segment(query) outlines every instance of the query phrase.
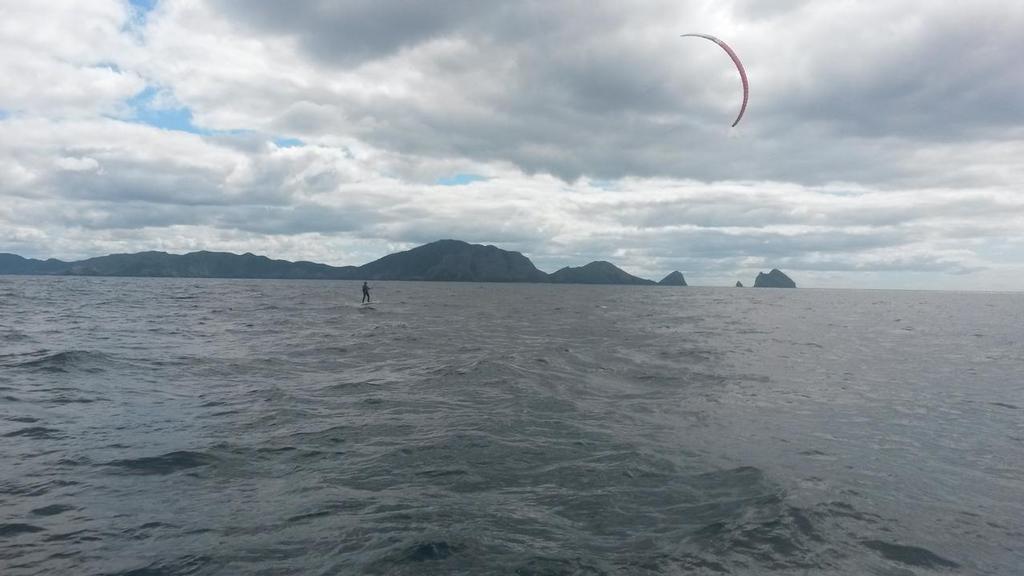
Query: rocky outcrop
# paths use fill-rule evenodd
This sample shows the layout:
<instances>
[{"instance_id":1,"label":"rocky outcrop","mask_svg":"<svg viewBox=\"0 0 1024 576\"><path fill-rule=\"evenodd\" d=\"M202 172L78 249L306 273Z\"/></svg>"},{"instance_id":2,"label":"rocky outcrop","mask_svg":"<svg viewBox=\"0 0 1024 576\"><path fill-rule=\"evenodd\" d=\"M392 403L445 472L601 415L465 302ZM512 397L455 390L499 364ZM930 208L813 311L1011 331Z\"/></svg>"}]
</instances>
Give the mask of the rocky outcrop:
<instances>
[{"instance_id":1,"label":"rocky outcrop","mask_svg":"<svg viewBox=\"0 0 1024 576\"><path fill-rule=\"evenodd\" d=\"M682 273L678 271L674 271L658 282L659 285L670 286L688 286Z\"/></svg>"},{"instance_id":2,"label":"rocky outcrop","mask_svg":"<svg viewBox=\"0 0 1024 576\"><path fill-rule=\"evenodd\" d=\"M735 287L739 288L743 288L744 286L741 281L737 281L735 285Z\"/></svg>"},{"instance_id":3,"label":"rocky outcrop","mask_svg":"<svg viewBox=\"0 0 1024 576\"><path fill-rule=\"evenodd\" d=\"M754 287L785 288L796 288L795 282L778 269L773 269L768 273L759 273L755 280Z\"/></svg>"}]
</instances>

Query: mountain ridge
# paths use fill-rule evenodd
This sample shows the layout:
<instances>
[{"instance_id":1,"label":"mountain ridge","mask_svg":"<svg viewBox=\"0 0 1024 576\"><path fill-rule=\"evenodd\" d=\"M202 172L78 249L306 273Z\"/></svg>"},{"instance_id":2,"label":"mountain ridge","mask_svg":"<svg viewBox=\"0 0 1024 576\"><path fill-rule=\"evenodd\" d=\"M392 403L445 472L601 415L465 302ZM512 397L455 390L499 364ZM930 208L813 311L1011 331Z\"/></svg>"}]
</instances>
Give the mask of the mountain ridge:
<instances>
[{"instance_id":1,"label":"mountain ridge","mask_svg":"<svg viewBox=\"0 0 1024 576\"><path fill-rule=\"evenodd\" d=\"M608 261L598 260L579 267L566 266L550 274L538 269L529 258L519 252L505 250L492 245L471 244L460 240L443 239L403 251L390 254L360 266L336 266L306 261L287 261L249 253L240 254L202 250L181 254L153 251L111 254L74 261L26 258L14 254L0 253L0 275L62 275L85 276L209 278L298 279L453 281L637 285L656 285L660 283L630 274ZM682 274L676 271L661 280L660 285L686 286Z\"/></svg>"}]
</instances>

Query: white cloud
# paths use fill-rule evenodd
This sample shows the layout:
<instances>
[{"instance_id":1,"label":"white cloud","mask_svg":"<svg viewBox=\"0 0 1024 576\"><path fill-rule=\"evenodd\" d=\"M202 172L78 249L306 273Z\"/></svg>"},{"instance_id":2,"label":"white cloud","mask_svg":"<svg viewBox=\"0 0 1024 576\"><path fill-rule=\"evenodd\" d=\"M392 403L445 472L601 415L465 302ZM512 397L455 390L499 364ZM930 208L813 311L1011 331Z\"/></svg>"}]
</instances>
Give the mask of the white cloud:
<instances>
[{"instance_id":1,"label":"white cloud","mask_svg":"<svg viewBox=\"0 0 1024 576\"><path fill-rule=\"evenodd\" d=\"M73 172L80 172L87 171L98 172L101 170L99 164L94 158L86 157L62 157L57 159L55 163L58 169Z\"/></svg>"},{"instance_id":2,"label":"white cloud","mask_svg":"<svg viewBox=\"0 0 1024 576\"><path fill-rule=\"evenodd\" d=\"M0 92L0 108L9 112L46 115L52 117L79 117L114 113L123 108L123 102L143 89L146 83L136 71L120 69L116 63L134 52L136 47L131 37L123 31L129 16L126 2L112 0L59 0L51 2L3 2L0 6L0 75L4 88Z\"/></svg>"}]
</instances>

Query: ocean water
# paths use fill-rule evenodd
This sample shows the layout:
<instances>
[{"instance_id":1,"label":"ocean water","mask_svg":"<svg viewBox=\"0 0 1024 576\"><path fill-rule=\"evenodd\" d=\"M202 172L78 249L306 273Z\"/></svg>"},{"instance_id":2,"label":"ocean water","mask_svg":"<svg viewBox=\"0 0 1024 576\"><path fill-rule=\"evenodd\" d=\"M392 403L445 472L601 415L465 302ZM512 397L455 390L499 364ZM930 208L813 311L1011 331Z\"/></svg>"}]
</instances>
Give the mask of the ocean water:
<instances>
[{"instance_id":1,"label":"ocean water","mask_svg":"<svg viewBox=\"0 0 1024 576\"><path fill-rule=\"evenodd\" d=\"M9 277L0 279L0 574L204 575L209 574L877 574L1024 574L1024 295L1012 294L377 282L372 306L359 306L359 282Z\"/></svg>"}]
</instances>

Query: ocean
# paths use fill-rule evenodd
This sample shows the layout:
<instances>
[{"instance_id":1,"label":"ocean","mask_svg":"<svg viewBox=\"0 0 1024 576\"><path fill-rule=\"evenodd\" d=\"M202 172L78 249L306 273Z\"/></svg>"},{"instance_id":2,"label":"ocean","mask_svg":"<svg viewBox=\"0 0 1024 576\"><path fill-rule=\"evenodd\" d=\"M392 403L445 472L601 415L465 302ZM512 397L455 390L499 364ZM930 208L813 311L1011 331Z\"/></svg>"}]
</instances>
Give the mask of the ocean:
<instances>
[{"instance_id":1,"label":"ocean","mask_svg":"<svg viewBox=\"0 0 1024 576\"><path fill-rule=\"evenodd\" d=\"M0 575L558 574L853 574L1024 574L1024 294L930 292L376 282L371 306L360 306L360 282L0 276Z\"/></svg>"}]
</instances>

